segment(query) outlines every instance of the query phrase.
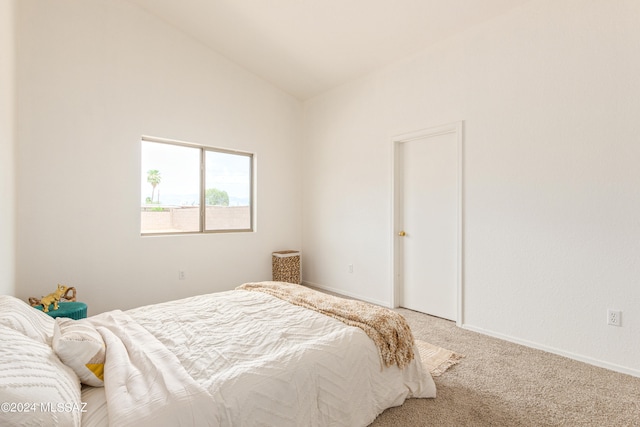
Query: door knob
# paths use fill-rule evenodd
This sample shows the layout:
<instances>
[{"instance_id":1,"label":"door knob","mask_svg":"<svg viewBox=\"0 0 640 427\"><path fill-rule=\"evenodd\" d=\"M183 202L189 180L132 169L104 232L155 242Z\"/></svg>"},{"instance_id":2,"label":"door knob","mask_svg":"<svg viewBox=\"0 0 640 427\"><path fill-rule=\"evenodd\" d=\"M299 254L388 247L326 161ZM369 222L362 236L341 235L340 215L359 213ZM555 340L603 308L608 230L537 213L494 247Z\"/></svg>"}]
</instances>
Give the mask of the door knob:
<instances>
[{"instance_id":1,"label":"door knob","mask_svg":"<svg viewBox=\"0 0 640 427\"><path fill-rule=\"evenodd\" d=\"M404 231L400 231L398 234L398 236L404 237L406 234L406 232Z\"/></svg>"}]
</instances>

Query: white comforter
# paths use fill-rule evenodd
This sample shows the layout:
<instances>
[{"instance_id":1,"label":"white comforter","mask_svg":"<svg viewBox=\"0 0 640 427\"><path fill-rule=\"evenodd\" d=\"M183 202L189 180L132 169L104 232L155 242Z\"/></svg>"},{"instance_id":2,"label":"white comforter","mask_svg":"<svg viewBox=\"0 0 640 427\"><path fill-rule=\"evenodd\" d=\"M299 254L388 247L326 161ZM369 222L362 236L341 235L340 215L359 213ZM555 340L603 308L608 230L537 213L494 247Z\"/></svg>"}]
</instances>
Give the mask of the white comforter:
<instances>
[{"instance_id":1,"label":"white comforter","mask_svg":"<svg viewBox=\"0 0 640 427\"><path fill-rule=\"evenodd\" d=\"M93 317L108 346L104 390L88 388L82 392L89 411L83 418L83 425L106 425L108 411L111 425L122 425L302 426L366 426L386 408L402 404L407 397L435 397L435 386L429 373L424 372L418 357L402 371L396 366L382 368L377 349L372 340L361 330L329 317L258 292L230 291L138 308L125 313L113 312Z\"/></svg>"}]
</instances>

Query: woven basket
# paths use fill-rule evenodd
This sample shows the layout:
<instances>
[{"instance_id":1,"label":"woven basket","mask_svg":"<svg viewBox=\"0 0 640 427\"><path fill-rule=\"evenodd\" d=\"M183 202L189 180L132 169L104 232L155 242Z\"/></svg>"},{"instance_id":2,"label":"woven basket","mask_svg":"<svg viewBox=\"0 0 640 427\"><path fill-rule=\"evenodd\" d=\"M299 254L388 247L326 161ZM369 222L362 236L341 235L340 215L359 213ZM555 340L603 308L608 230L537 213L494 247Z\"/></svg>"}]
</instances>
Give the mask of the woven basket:
<instances>
[{"instance_id":1,"label":"woven basket","mask_svg":"<svg viewBox=\"0 0 640 427\"><path fill-rule=\"evenodd\" d=\"M286 282L290 283L301 284L301 256L299 251L288 250L284 251L272 252L272 280L275 281Z\"/></svg>"}]
</instances>

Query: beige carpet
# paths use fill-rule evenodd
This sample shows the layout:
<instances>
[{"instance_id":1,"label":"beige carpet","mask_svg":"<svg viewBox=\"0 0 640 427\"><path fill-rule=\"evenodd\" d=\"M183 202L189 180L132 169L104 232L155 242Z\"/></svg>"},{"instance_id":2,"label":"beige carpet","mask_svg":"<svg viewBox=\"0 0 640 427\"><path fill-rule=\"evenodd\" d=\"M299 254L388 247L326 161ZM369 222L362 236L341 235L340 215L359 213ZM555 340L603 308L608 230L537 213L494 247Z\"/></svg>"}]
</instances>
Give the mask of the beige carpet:
<instances>
[{"instance_id":1,"label":"beige carpet","mask_svg":"<svg viewBox=\"0 0 640 427\"><path fill-rule=\"evenodd\" d=\"M450 367L443 375L433 377L437 387L437 399L409 399L402 406L386 410L372 423L371 427L403 426L630 426L640 426L640 379L589 365L559 356L489 337L459 328L452 322L403 309L397 310L407 318L416 338L466 356L459 363Z\"/></svg>"}]
</instances>

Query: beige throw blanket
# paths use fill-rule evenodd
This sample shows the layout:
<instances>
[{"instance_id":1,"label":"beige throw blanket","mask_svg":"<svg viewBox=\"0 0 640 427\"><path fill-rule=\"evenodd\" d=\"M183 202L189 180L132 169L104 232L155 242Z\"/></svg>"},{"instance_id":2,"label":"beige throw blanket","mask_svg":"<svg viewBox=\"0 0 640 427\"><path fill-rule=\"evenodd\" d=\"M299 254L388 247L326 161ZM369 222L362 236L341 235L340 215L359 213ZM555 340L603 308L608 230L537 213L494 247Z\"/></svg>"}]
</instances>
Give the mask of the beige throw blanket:
<instances>
[{"instance_id":1,"label":"beige throw blanket","mask_svg":"<svg viewBox=\"0 0 640 427\"><path fill-rule=\"evenodd\" d=\"M396 364L399 368L403 368L409 364L414 357L413 347L414 343L414 338L408 324L403 316L386 308L355 300L349 300L318 292L301 285L281 282L256 282L243 284L235 289L250 291L259 291L276 297L296 305L310 309L334 318L343 322L348 325L361 328L374 342L378 348L382 363L387 367Z\"/></svg>"}]
</instances>

